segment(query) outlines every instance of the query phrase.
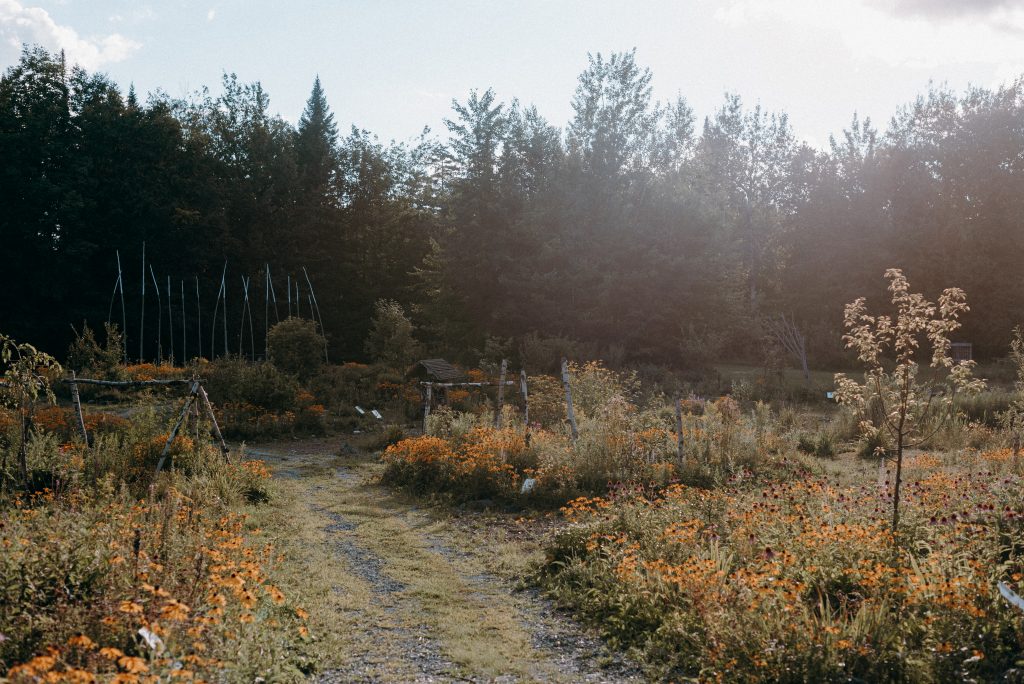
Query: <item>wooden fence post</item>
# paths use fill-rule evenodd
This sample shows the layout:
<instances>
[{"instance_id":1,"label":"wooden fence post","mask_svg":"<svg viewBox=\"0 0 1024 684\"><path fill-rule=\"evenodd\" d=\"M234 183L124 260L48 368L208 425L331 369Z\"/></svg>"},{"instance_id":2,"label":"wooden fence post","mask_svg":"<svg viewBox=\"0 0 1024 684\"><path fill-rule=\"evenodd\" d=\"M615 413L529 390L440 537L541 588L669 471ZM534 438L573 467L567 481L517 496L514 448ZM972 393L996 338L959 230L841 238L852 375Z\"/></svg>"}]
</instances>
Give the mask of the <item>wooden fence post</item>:
<instances>
[{"instance_id":1,"label":"wooden fence post","mask_svg":"<svg viewBox=\"0 0 1024 684\"><path fill-rule=\"evenodd\" d=\"M426 435L428 431L428 419L430 414L432 399L432 383L428 382L426 384L424 405L423 426L423 434Z\"/></svg>"},{"instance_id":2,"label":"wooden fence post","mask_svg":"<svg viewBox=\"0 0 1024 684\"><path fill-rule=\"evenodd\" d=\"M562 379L564 386L566 397L567 416L570 423L571 430L571 434L573 441L578 440L578 429L574 413L567 361L563 356L561 363L561 367Z\"/></svg>"},{"instance_id":3,"label":"wooden fence post","mask_svg":"<svg viewBox=\"0 0 1024 684\"><path fill-rule=\"evenodd\" d=\"M685 461L684 448L683 429L681 403L681 399L676 396L675 403L675 411L677 438L677 459L681 466Z\"/></svg>"},{"instance_id":4,"label":"wooden fence post","mask_svg":"<svg viewBox=\"0 0 1024 684\"><path fill-rule=\"evenodd\" d=\"M526 431L529 432L529 413L528 392L527 377L525 369L521 369L520 376L520 391L524 405L524 422L526 426Z\"/></svg>"},{"instance_id":5,"label":"wooden fence post","mask_svg":"<svg viewBox=\"0 0 1024 684\"><path fill-rule=\"evenodd\" d=\"M495 415L494 424L496 429L501 429L503 420L502 411L502 407L504 399L504 391L507 368L508 363L506 359L503 359L500 368L500 374L495 411Z\"/></svg>"},{"instance_id":6,"label":"wooden fence post","mask_svg":"<svg viewBox=\"0 0 1024 684\"><path fill-rule=\"evenodd\" d=\"M75 408L78 427L86 446L89 447L89 437L85 425L83 412L80 399L79 389L77 384L75 371L71 371L71 376L72 380L71 385L71 391L73 402Z\"/></svg>"}]
</instances>

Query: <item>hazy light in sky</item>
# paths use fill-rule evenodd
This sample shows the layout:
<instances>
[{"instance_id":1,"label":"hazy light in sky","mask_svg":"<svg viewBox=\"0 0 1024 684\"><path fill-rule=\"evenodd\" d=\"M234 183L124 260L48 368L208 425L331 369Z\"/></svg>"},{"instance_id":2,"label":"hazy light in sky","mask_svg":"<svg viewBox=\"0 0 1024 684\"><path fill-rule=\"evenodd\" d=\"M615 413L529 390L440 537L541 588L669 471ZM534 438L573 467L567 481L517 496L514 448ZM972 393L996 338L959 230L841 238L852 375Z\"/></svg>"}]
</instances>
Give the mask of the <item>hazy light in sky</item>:
<instances>
[{"instance_id":1,"label":"hazy light in sky","mask_svg":"<svg viewBox=\"0 0 1024 684\"><path fill-rule=\"evenodd\" d=\"M244 81L261 81L272 98L272 109L295 123L318 73L341 128L353 123L389 138L410 139L428 125L438 131L454 97L463 101L471 88L494 87L500 99L533 103L554 125L564 125L571 115L570 100L588 53L637 49L637 61L652 68L655 97L665 101L682 93L701 117L715 111L727 90L772 110L787 110L798 135L819 146L848 123L855 110L881 124L934 81L960 90L970 84L994 87L1024 73L1024 0L703 0L618 3L607 0L521 0L515 3L448 0L426 3L414 0L319 2L296 0L288 4L266 0L220 0L214 4L180 0L149 4L122 0L0 0L0 67L15 63L22 41L61 50L90 70L104 70L124 87L133 82L140 93L160 89L179 97L206 85L217 93L222 72L236 72Z\"/></svg>"}]
</instances>

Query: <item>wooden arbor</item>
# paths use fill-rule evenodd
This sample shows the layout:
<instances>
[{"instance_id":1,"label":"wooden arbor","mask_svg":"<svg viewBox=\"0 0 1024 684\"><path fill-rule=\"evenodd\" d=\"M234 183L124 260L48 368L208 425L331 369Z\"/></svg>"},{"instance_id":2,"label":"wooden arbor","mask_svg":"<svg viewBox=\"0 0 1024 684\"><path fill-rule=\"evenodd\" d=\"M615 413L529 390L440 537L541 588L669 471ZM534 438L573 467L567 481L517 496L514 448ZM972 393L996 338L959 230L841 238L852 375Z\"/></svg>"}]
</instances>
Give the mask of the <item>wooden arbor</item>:
<instances>
[{"instance_id":1,"label":"wooden arbor","mask_svg":"<svg viewBox=\"0 0 1024 684\"><path fill-rule=\"evenodd\" d=\"M81 384L125 388L164 386L188 386L189 390L178 418L166 441L156 468L157 474L161 471L172 444L190 412L195 407L196 428L198 437L200 413L200 405L210 421L211 432L219 444L223 457L227 462L229 451L218 424L209 398L199 379L195 377L189 379L123 381L113 381L84 378L77 378L73 371L71 377L61 381L69 385L76 414L78 428L86 445L90 444L89 437L85 424L78 386Z\"/></svg>"}]
</instances>

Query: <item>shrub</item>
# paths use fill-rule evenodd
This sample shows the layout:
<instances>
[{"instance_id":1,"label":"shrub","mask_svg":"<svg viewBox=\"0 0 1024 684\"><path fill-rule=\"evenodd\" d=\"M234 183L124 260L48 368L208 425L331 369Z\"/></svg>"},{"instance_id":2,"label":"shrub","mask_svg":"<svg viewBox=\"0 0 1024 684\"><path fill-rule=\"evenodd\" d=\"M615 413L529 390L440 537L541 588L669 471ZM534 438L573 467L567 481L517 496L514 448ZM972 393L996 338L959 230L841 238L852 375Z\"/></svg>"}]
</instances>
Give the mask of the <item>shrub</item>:
<instances>
[{"instance_id":1,"label":"shrub","mask_svg":"<svg viewBox=\"0 0 1024 684\"><path fill-rule=\"evenodd\" d=\"M365 350L376 362L393 369L404 369L412 363L419 350L419 345L413 336L414 328L401 305L394 300L380 299L375 304L371 327L365 345Z\"/></svg>"},{"instance_id":2,"label":"shrub","mask_svg":"<svg viewBox=\"0 0 1024 684\"><path fill-rule=\"evenodd\" d=\"M86 373L101 379L120 379L120 365L124 357L124 335L115 325L106 322L105 327L105 343L101 346L96 339L93 331L87 324L83 326L83 331L70 346L68 352L67 367L81 374Z\"/></svg>"},{"instance_id":3,"label":"shrub","mask_svg":"<svg viewBox=\"0 0 1024 684\"><path fill-rule=\"evenodd\" d=\"M216 360L203 368L204 386L213 401L220 403L248 404L271 411L294 411L297 407L296 398L299 391L299 386L295 379L286 374L272 363L262 362L252 363L237 357Z\"/></svg>"},{"instance_id":4,"label":"shrub","mask_svg":"<svg viewBox=\"0 0 1024 684\"><path fill-rule=\"evenodd\" d=\"M306 381L315 375L323 365L326 340L319 333L313 321L291 317L271 327L267 339L269 359L273 366L285 373L293 375L301 380Z\"/></svg>"}]
</instances>

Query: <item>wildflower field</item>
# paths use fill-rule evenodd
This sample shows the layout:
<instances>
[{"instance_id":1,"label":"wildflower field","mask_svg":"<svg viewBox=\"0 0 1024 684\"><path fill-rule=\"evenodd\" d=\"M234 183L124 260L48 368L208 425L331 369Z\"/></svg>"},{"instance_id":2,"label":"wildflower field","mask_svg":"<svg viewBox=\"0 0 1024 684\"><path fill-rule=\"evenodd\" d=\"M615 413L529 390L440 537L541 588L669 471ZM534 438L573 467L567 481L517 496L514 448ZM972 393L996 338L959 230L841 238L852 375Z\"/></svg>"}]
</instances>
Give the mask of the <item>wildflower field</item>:
<instances>
[{"instance_id":1,"label":"wildflower field","mask_svg":"<svg viewBox=\"0 0 1024 684\"><path fill-rule=\"evenodd\" d=\"M277 583L283 558L250 521L248 510L271 496L268 470L260 461L239 461L237 453L226 464L218 448L180 436L171 449L174 471L152 476L167 435L168 414L142 407L130 421L100 413L86 423L98 428L91 448L69 437L65 412L57 408L43 409L34 425L27 446L28 484L4 472L0 516L0 669L11 682L68 681L78 682L211 681L250 681L259 676L275 681L302 680L310 668L308 615ZM0 412L0 448L8 450L18 444L15 411Z\"/></svg>"},{"instance_id":2,"label":"wildflower field","mask_svg":"<svg viewBox=\"0 0 1024 684\"><path fill-rule=\"evenodd\" d=\"M676 485L657 490L640 488L570 502L563 511L572 524L555 536L539 574L541 582L561 600L593 619L616 645L640 650L667 674L722 681L987 681L1019 678L1024 635L1024 615L998 595L999 581L1017 589L1024 575L1024 510L1020 463L1005 451L940 457L923 454L910 462L903 523L895 536L885 518L892 505L888 481L845 487L825 477L811 475L766 486L699 489Z\"/></svg>"}]
</instances>

